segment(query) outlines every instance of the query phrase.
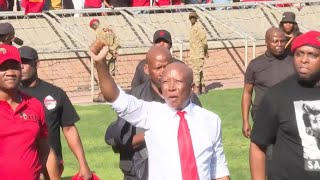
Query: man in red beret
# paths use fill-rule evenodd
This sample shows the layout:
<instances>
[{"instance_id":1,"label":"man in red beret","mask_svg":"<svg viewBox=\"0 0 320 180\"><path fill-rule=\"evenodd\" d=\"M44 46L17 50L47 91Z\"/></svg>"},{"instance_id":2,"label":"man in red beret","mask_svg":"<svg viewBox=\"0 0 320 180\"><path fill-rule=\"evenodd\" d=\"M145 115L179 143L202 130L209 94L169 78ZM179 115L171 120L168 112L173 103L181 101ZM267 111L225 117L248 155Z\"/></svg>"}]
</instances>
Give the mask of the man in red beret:
<instances>
[{"instance_id":1,"label":"man in red beret","mask_svg":"<svg viewBox=\"0 0 320 180\"><path fill-rule=\"evenodd\" d=\"M297 37L294 41L291 49L294 54L294 65L296 73L273 87L266 93L260 105L251 135L250 154L250 166L252 178L262 180L267 178L272 180L279 179L302 180L302 179L315 180L320 179L320 78L320 32L315 31L311 31ZM274 145L270 167L266 173L265 169L266 147L272 144Z\"/></svg>"}]
</instances>

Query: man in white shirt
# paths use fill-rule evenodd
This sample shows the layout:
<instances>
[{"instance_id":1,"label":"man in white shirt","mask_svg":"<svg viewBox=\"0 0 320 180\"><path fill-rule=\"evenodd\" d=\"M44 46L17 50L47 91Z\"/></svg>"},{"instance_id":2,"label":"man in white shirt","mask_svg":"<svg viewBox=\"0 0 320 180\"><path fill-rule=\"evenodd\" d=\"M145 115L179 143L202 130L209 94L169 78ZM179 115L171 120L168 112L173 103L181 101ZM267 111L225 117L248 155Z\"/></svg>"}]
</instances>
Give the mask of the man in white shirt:
<instances>
[{"instance_id":1,"label":"man in white shirt","mask_svg":"<svg viewBox=\"0 0 320 180\"><path fill-rule=\"evenodd\" d=\"M95 61L101 90L106 100L111 103L118 115L135 126L146 129L145 135L145 139L149 154L149 179L154 180L206 180L210 179L229 180L229 172L223 149L221 137L221 121L217 115L202 108L190 102L190 96L193 86L192 70L184 64L180 63L173 63L164 68L161 79L161 90L166 103L164 104L156 102L145 102L125 93L119 89L111 76L104 61L108 51L108 47L99 46L99 39L91 46L98 48L99 55L90 52L92 59Z\"/></svg>"}]
</instances>

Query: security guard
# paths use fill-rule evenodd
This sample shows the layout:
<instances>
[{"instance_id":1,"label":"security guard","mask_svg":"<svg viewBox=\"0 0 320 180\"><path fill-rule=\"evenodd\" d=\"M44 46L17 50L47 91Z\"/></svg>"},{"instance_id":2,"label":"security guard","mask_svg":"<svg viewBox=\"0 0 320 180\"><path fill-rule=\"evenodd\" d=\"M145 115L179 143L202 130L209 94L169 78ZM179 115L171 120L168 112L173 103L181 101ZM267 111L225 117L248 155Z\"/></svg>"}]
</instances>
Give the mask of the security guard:
<instances>
[{"instance_id":1,"label":"security guard","mask_svg":"<svg viewBox=\"0 0 320 180\"><path fill-rule=\"evenodd\" d=\"M105 45L109 46L109 53L106 58L108 67L109 67L109 71L112 76L115 76L115 63L117 54L117 50L119 47L119 40L113 31L113 30L102 25L100 23L98 19L92 19L89 24L91 28L95 30L96 38L97 39L104 40L102 41L106 44ZM105 102L105 101L101 93L100 93L98 97L93 99L94 102Z\"/></svg>"},{"instance_id":2,"label":"security guard","mask_svg":"<svg viewBox=\"0 0 320 180\"><path fill-rule=\"evenodd\" d=\"M23 45L23 40L15 36L15 30L13 26L10 23L6 22L4 23L0 23L0 44L5 44L12 45L12 41L13 42L18 45Z\"/></svg>"},{"instance_id":3,"label":"security guard","mask_svg":"<svg viewBox=\"0 0 320 180\"><path fill-rule=\"evenodd\" d=\"M193 71L194 82L195 84L194 93L196 94L200 94L205 91L205 87L204 82L203 75L204 57L208 55L208 51L207 38L205 32L203 28L197 20L199 17L195 12L191 12L189 15L189 19L191 23L190 40L189 39L190 47L190 56L189 63Z\"/></svg>"}]
</instances>

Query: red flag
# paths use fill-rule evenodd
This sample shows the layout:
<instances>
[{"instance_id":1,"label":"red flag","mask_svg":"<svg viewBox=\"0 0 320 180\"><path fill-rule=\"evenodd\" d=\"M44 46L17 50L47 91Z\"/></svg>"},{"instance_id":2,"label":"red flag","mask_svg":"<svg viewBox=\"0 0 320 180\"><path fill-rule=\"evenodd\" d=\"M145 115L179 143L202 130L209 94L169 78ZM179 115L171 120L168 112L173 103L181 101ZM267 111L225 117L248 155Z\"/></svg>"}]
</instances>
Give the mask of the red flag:
<instances>
[{"instance_id":1,"label":"red flag","mask_svg":"<svg viewBox=\"0 0 320 180\"><path fill-rule=\"evenodd\" d=\"M25 14L32 13L37 13L42 12L45 2L45 0L25 0Z\"/></svg>"}]
</instances>

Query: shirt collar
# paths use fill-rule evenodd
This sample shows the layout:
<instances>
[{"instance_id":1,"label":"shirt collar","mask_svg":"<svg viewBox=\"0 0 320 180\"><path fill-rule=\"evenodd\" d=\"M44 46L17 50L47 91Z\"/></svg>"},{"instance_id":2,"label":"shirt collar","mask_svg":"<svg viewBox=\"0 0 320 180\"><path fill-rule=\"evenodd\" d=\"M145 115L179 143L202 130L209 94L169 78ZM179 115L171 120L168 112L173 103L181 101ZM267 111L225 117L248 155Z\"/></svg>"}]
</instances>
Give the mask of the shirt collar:
<instances>
[{"instance_id":1,"label":"shirt collar","mask_svg":"<svg viewBox=\"0 0 320 180\"><path fill-rule=\"evenodd\" d=\"M183 109L184 110L181 110L186 112L186 114L191 114L192 110L192 109L194 105L191 101L190 99L189 102L188 106Z\"/></svg>"},{"instance_id":2,"label":"shirt collar","mask_svg":"<svg viewBox=\"0 0 320 180\"><path fill-rule=\"evenodd\" d=\"M21 109L30 102L29 101L30 96L27 95L19 90L18 93L20 99L21 97L21 104L20 102L16 108L15 112L17 112ZM7 104L5 105L9 108L11 108L11 107L8 103L7 101L2 101L1 99L0 103Z\"/></svg>"},{"instance_id":3,"label":"shirt collar","mask_svg":"<svg viewBox=\"0 0 320 180\"><path fill-rule=\"evenodd\" d=\"M194 105L191 101L190 99L189 102L189 103L187 107L186 107L182 110L176 110L172 108L167 105L169 109L169 110L172 114L172 117L178 116L177 113L179 111L184 111L186 112L186 116L190 116L191 112L192 114L192 109L194 106Z\"/></svg>"},{"instance_id":4,"label":"shirt collar","mask_svg":"<svg viewBox=\"0 0 320 180\"><path fill-rule=\"evenodd\" d=\"M265 52L265 56L269 61L276 60L280 60L285 59L286 55L285 54L282 56L277 57L273 55L267 50Z\"/></svg>"}]
</instances>

